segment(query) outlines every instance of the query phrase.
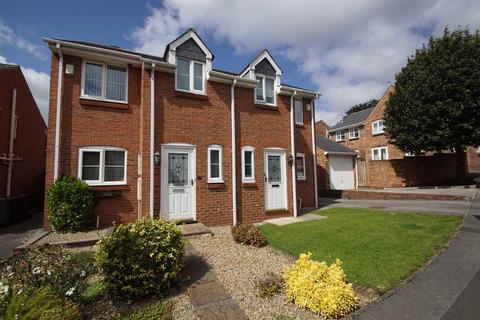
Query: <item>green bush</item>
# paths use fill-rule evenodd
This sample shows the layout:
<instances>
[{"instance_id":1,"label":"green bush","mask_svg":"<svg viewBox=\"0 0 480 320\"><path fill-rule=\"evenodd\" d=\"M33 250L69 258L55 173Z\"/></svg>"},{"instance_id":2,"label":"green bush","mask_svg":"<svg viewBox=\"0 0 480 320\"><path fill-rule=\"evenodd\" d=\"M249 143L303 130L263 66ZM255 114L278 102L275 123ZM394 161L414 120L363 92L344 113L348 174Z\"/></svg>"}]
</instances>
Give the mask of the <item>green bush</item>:
<instances>
[{"instance_id":1,"label":"green bush","mask_svg":"<svg viewBox=\"0 0 480 320\"><path fill-rule=\"evenodd\" d=\"M127 316L122 318L122 320L173 320L171 304L163 302L156 302L146 306L135 311Z\"/></svg>"},{"instance_id":2,"label":"green bush","mask_svg":"<svg viewBox=\"0 0 480 320\"><path fill-rule=\"evenodd\" d=\"M262 235L260 231L256 226L249 224L237 224L239 225L232 226L231 230L234 241L238 243L260 247L265 247L268 243L267 239Z\"/></svg>"},{"instance_id":3,"label":"green bush","mask_svg":"<svg viewBox=\"0 0 480 320\"><path fill-rule=\"evenodd\" d=\"M55 181L53 185L49 189L47 195L47 204L49 221L55 230L61 232L74 232L82 230L88 226L92 219L95 200L93 192L85 182L73 177L64 177Z\"/></svg>"},{"instance_id":4,"label":"green bush","mask_svg":"<svg viewBox=\"0 0 480 320\"><path fill-rule=\"evenodd\" d=\"M11 297L21 293L29 288L33 290L47 286L55 293L60 296L67 296L76 302L86 286L89 275L96 272L92 261L87 259L79 259L79 255L75 255L61 248L32 248L30 249L16 252L13 256L6 260L0 261L0 315L4 313L7 305Z\"/></svg>"},{"instance_id":5,"label":"green bush","mask_svg":"<svg viewBox=\"0 0 480 320\"><path fill-rule=\"evenodd\" d=\"M261 280L256 283L256 287L258 292L258 296L261 298L270 298L280 293L283 287L283 278L279 275L272 272L269 272L264 279Z\"/></svg>"},{"instance_id":6,"label":"green bush","mask_svg":"<svg viewBox=\"0 0 480 320\"><path fill-rule=\"evenodd\" d=\"M128 299L134 299L153 294L162 294L178 277L184 262L184 245L180 229L172 222L166 222L162 220L143 219L131 224L121 225L117 227L112 235L103 239L99 243L99 249L96 256L98 265L103 275L106 290L115 296Z\"/></svg>"},{"instance_id":7,"label":"green bush","mask_svg":"<svg viewBox=\"0 0 480 320\"><path fill-rule=\"evenodd\" d=\"M67 299L59 296L49 287L45 287L37 290L23 290L21 294L15 295L12 297L5 316L5 320L81 320L82 318L78 305Z\"/></svg>"}]
</instances>

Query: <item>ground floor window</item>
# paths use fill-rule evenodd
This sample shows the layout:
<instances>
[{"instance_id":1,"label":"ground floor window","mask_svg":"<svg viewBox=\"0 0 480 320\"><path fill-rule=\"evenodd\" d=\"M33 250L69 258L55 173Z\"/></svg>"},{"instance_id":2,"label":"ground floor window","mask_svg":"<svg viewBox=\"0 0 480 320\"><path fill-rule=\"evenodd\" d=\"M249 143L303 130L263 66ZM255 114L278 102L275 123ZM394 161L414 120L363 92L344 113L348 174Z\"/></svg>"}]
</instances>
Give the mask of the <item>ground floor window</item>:
<instances>
[{"instance_id":1,"label":"ground floor window","mask_svg":"<svg viewBox=\"0 0 480 320\"><path fill-rule=\"evenodd\" d=\"M91 185L111 185L126 184L126 175L127 165L126 167L127 152L125 149L110 147L87 147L79 149L79 162L78 177Z\"/></svg>"},{"instance_id":2,"label":"ground floor window","mask_svg":"<svg viewBox=\"0 0 480 320\"><path fill-rule=\"evenodd\" d=\"M242 150L242 181L245 182L255 182L254 163L254 148L252 147L243 147Z\"/></svg>"},{"instance_id":3,"label":"ground floor window","mask_svg":"<svg viewBox=\"0 0 480 320\"><path fill-rule=\"evenodd\" d=\"M372 148L372 160L388 160L388 151L387 147L381 147L377 148Z\"/></svg>"},{"instance_id":4,"label":"ground floor window","mask_svg":"<svg viewBox=\"0 0 480 320\"><path fill-rule=\"evenodd\" d=\"M300 180L305 180L306 178L305 158L305 155L300 153L297 153L296 160L296 164L295 164L297 175L297 179Z\"/></svg>"},{"instance_id":5,"label":"ground floor window","mask_svg":"<svg viewBox=\"0 0 480 320\"><path fill-rule=\"evenodd\" d=\"M209 145L208 148L207 160L208 164L208 183L223 183L222 162L222 147L218 145Z\"/></svg>"}]
</instances>

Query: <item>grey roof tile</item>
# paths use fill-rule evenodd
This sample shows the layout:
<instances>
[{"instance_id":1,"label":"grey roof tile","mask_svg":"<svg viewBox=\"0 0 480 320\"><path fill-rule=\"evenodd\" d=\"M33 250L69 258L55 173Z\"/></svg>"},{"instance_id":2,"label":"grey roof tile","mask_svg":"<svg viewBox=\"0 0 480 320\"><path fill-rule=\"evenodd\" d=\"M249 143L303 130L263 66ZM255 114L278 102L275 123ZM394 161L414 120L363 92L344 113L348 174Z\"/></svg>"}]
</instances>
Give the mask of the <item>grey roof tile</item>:
<instances>
[{"instance_id":1,"label":"grey roof tile","mask_svg":"<svg viewBox=\"0 0 480 320\"><path fill-rule=\"evenodd\" d=\"M373 110L375 108L373 107L366 109L356 112L350 114L346 116L339 122L333 126L329 129L331 131L340 128L348 126L350 126L358 124L362 124L368 117Z\"/></svg>"},{"instance_id":2,"label":"grey roof tile","mask_svg":"<svg viewBox=\"0 0 480 320\"><path fill-rule=\"evenodd\" d=\"M338 153L342 153L357 154L354 150L335 142L331 140L324 136L318 135L316 135L316 146L323 150L327 152Z\"/></svg>"}]
</instances>

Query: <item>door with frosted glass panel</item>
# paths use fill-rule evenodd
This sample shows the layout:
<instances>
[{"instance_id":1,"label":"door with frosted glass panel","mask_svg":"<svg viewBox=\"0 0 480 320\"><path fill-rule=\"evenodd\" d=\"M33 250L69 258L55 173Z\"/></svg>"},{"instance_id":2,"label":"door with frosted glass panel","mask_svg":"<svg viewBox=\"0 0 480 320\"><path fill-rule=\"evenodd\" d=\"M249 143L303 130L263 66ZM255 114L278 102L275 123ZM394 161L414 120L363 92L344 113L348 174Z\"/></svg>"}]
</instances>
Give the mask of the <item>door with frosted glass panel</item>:
<instances>
[{"instance_id":1,"label":"door with frosted glass panel","mask_svg":"<svg viewBox=\"0 0 480 320\"><path fill-rule=\"evenodd\" d=\"M270 152L266 152L265 157L265 178L266 210L286 209L286 184L285 155L284 151L272 151Z\"/></svg>"},{"instance_id":2,"label":"door with frosted glass panel","mask_svg":"<svg viewBox=\"0 0 480 320\"><path fill-rule=\"evenodd\" d=\"M164 150L162 160L163 173L162 178L164 182L162 190L162 212L164 217L170 220L183 219L194 219L194 162L192 150L184 149L174 149L170 148Z\"/></svg>"}]
</instances>

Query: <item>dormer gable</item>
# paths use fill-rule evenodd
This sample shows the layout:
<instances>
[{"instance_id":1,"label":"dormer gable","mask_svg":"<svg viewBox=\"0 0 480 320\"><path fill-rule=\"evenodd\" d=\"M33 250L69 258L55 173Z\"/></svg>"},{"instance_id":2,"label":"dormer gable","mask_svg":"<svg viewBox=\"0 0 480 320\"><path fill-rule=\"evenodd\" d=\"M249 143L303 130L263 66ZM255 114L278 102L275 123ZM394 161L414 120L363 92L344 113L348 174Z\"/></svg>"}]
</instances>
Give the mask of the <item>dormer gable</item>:
<instances>
[{"instance_id":1,"label":"dormer gable","mask_svg":"<svg viewBox=\"0 0 480 320\"><path fill-rule=\"evenodd\" d=\"M254 75L257 73L279 77L282 75L282 70L271 55L268 50L264 49L261 53L246 66L240 73L240 77L245 77L251 79L255 79Z\"/></svg>"}]
</instances>

